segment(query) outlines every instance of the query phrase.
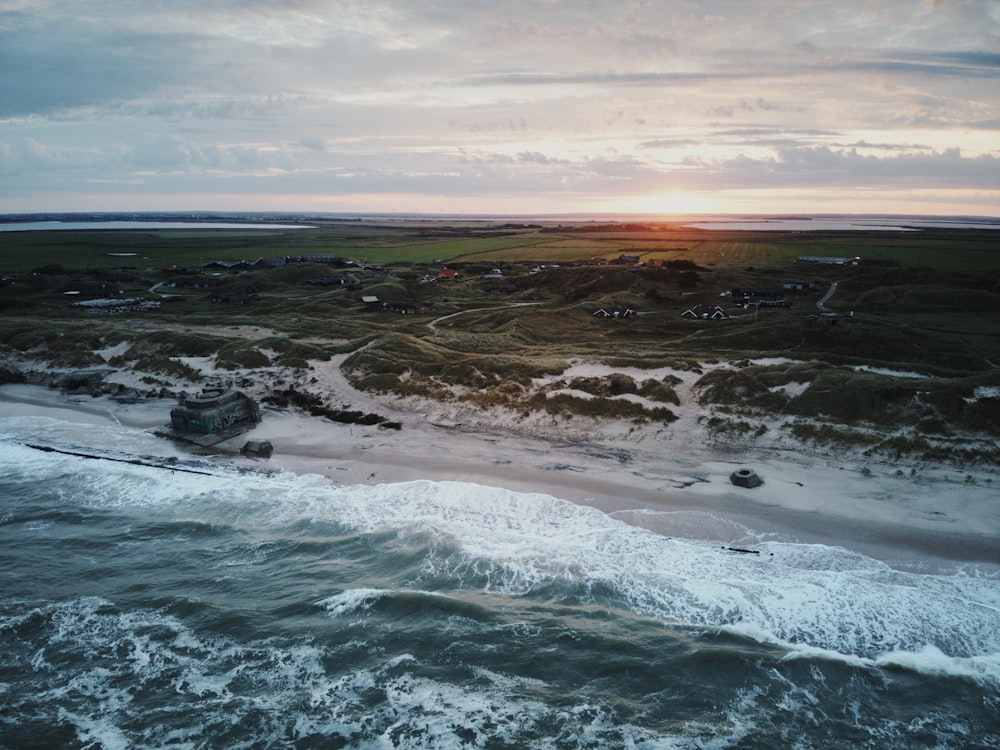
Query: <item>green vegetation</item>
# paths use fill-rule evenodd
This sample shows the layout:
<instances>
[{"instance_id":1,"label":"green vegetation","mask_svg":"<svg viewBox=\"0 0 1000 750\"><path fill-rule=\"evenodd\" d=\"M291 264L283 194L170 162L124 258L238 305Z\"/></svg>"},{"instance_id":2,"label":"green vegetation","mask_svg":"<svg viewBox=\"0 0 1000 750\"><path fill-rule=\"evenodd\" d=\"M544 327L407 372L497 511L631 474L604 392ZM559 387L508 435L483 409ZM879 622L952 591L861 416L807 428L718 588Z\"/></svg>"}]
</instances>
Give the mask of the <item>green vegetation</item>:
<instances>
[{"instance_id":1,"label":"green vegetation","mask_svg":"<svg viewBox=\"0 0 1000 750\"><path fill-rule=\"evenodd\" d=\"M312 222L313 228L272 230L192 229L164 230L76 230L5 232L0 241L0 273L25 273L47 264L77 270L121 267L158 269L168 265L199 266L214 260L233 261L315 254L332 254L344 260L362 259L370 263L486 262L491 263L543 262L554 263L585 261L598 256L611 260L622 254L639 255L643 262L652 259L686 259L702 266L746 267L788 265L801 255L855 257L897 263L900 267L975 272L1000 269L995 249L996 237L994 230L960 229L924 229L912 232L798 232L698 230L667 222L649 225L548 224L527 226L485 221L453 223L431 221L393 222L362 221Z\"/></svg>"},{"instance_id":2,"label":"green vegetation","mask_svg":"<svg viewBox=\"0 0 1000 750\"><path fill-rule=\"evenodd\" d=\"M176 379L193 382L197 382L202 379L200 372L178 360L167 357L148 356L140 358L133 362L131 366L140 371L163 374Z\"/></svg>"},{"instance_id":3,"label":"green vegetation","mask_svg":"<svg viewBox=\"0 0 1000 750\"><path fill-rule=\"evenodd\" d=\"M602 397L582 398L566 394L557 394L550 396L543 394L535 394L523 404L527 412L541 409L553 415L568 418L579 416L601 419L626 419L638 424L650 421L668 423L676 419L676 415L667 408L661 407L650 409L632 401Z\"/></svg>"},{"instance_id":4,"label":"green vegetation","mask_svg":"<svg viewBox=\"0 0 1000 750\"><path fill-rule=\"evenodd\" d=\"M764 420L785 420L784 434L810 444L969 458L990 451L962 440L1000 434L1000 266L995 231L948 229L907 232L780 232L702 231L668 223L641 225L546 224L527 226L495 222L357 221L325 222L311 229L15 232L0 237L0 344L5 351L62 368L133 367L151 382L196 381L198 372L183 359L200 357L223 369L287 368L305 373L311 363L346 354L342 367L358 388L563 418L584 417L654 423L674 420L670 406L681 406L680 378L635 374L662 368L697 379L694 398L717 415L706 427L718 438L757 439L768 433ZM810 282L807 289L786 291L784 307L738 308L725 293L735 288L780 288L788 282ZM153 310L116 315L75 305L83 300L135 298L156 303ZM860 257L878 263L856 266L795 264L799 255ZM697 304L721 305L729 318L710 322L681 316ZM603 363L608 375L562 379L570 362ZM202 267L209 261L254 261L310 255L308 262ZM846 314L835 326L820 322L817 302L832 288L827 308ZM619 256L638 256L641 268L618 264ZM445 266L458 272L453 280L438 279ZM616 310L637 312L633 317L597 315Z\"/></svg>"}]
</instances>

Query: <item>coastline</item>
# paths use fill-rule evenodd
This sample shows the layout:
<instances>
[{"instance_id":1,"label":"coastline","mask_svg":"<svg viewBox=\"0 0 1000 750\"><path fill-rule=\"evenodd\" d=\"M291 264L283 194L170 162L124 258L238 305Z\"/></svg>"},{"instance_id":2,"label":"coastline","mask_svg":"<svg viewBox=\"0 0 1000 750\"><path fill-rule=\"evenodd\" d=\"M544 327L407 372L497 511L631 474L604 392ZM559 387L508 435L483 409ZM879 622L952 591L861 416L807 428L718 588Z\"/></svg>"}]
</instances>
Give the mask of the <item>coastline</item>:
<instances>
[{"instance_id":1,"label":"coastline","mask_svg":"<svg viewBox=\"0 0 1000 750\"><path fill-rule=\"evenodd\" d=\"M127 404L108 397L70 395L38 385L0 385L0 417L49 417L60 422L59 441L100 451L121 448L100 445L97 426L143 432L150 438L141 445L167 460L182 457L216 465L322 475L338 485L383 484L423 480L460 482L544 494L601 510L618 520L665 536L716 541L722 546L744 547L769 541L837 546L903 569L950 569L970 563L1000 570L1000 507L991 479L970 483L962 472L943 466L911 476L890 465L875 465L866 459L864 472L847 457L823 456L786 449L768 451L692 444L681 428L632 440L597 433L591 438L467 426L409 409L396 413L407 415L400 431L336 423L294 411L264 408L262 422L253 430L223 442L208 451L152 436L166 425L174 399L146 399ZM752 466L764 479L763 486L748 490L732 485L728 475L739 466ZM270 440L276 449L270 459L241 456L239 448L249 439Z\"/></svg>"}]
</instances>

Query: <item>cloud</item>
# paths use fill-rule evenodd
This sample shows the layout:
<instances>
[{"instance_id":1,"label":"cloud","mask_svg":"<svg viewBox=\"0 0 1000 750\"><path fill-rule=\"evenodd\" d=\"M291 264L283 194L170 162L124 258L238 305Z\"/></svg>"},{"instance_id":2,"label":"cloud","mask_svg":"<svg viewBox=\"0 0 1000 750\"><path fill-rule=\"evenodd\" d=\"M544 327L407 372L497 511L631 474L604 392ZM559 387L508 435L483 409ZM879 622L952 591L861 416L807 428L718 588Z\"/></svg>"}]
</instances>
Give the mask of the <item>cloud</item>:
<instances>
[{"instance_id":1,"label":"cloud","mask_svg":"<svg viewBox=\"0 0 1000 750\"><path fill-rule=\"evenodd\" d=\"M321 152L326 150L326 144L325 139L314 136L303 136L299 141L300 144L313 151Z\"/></svg>"},{"instance_id":2,"label":"cloud","mask_svg":"<svg viewBox=\"0 0 1000 750\"><path fill-rule=\"evenodd\" d=\"M458 196L523 193L541 208L547 195L618 196L677 184L712 191L744 186L837 189L872 185L898 192L943 186L996 191L996 133L1000 119L1000 15L985 2L953 2L931 8L908 0L821 2L817 0L658 2L508 0L503 4L447 0L365 2L361 0L102 0L4 0L0 7L0 164L8 178L0 196L93 190L92 186L139 183L149 193L274 190L287 194L421 191Z\"/></svg>"},{"instance_id":3,"label":"cloud","mask_svg":"<svg viewBox=\"0 0 1000 750\"><path fill-rule=\"evenodd\" d=\"M989 154L966 158L957 147L938 152L881 156L860 153L857 148L833 149L828 147L800 148L780 148L774 156L766 158L741 157L713 162L689 162L689 166L706 168L694 180L703 189L731 186L743 188L758 188L798 186L805 188L827 188L861 186L871 189L887 189L900 185L920 184L937 187L994 190L1000 183L1000 159Z\"/></svg>"}]
</instances>

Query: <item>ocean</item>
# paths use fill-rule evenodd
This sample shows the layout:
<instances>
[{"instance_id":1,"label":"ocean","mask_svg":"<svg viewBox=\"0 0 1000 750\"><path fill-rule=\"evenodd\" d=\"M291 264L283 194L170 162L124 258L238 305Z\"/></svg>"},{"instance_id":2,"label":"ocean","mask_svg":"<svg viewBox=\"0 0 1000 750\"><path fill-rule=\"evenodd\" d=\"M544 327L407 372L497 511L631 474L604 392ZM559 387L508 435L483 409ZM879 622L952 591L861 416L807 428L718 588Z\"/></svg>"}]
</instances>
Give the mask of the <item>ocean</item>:
<instances>
[{"instance_id":1,"label":"ocean","mask_svg":"<svg viewBox=\"0 0 1000 750\"><path fill-rule=\"evenodd\" d=\"M717 540L654 534L589 508L545 496L464 483L428 481L345 487L323 477L250 471L212 460L167 457L161 441L127 427L88 426L88 443L116 462L38 450L34 444L74 450L79 428L50 418L0 418L0 748L138 748L995 748L1000 746L1000 574L976 566L900 570L842 548L761 540L754 555L730 551Z\"/></svg>"}]
</instances>

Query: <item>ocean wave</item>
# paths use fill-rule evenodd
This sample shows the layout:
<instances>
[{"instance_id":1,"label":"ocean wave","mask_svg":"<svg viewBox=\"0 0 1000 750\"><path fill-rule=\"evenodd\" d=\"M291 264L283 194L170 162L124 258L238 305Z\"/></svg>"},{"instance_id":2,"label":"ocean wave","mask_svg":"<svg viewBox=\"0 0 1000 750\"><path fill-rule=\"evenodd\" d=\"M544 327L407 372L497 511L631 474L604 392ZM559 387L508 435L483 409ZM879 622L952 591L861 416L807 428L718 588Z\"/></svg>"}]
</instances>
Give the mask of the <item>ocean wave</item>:
<instances>
[{"instance_id":1,"label":"ocean wave","mask_svg":"<svg viewBox=\"0 0 1000 750\"><path fill-rule=\"evenodd\" d=\"M46 454L9 442L0 456L5 475L40 487L39 477L47 477L62 499L90 507L152 509L169 521L191 519L243 530L286 529L310 522L367 534L389 533L421 550L412 583L428 592L446 585L495 595L619 608L659 620L667 627L732 629L781 646L796 656L831 654L884 668L923 669L936 662L943 673L1000 680L1000 582L994 574L931 574L900 571L851 551L829 546L763 542L760 555L728 554L715 539L670 539L621 522L598 510L541 494L523 493L468 483L421 481L370 486L337 486L318 476L244 474L221 470L210 476L195 476L127 464L94 465L69 456ZM395 594L358 589L323 600L328 612L357 612ZM23 524L24 535L43 533L42 527Z\"/></svg>"}]
</instances>

